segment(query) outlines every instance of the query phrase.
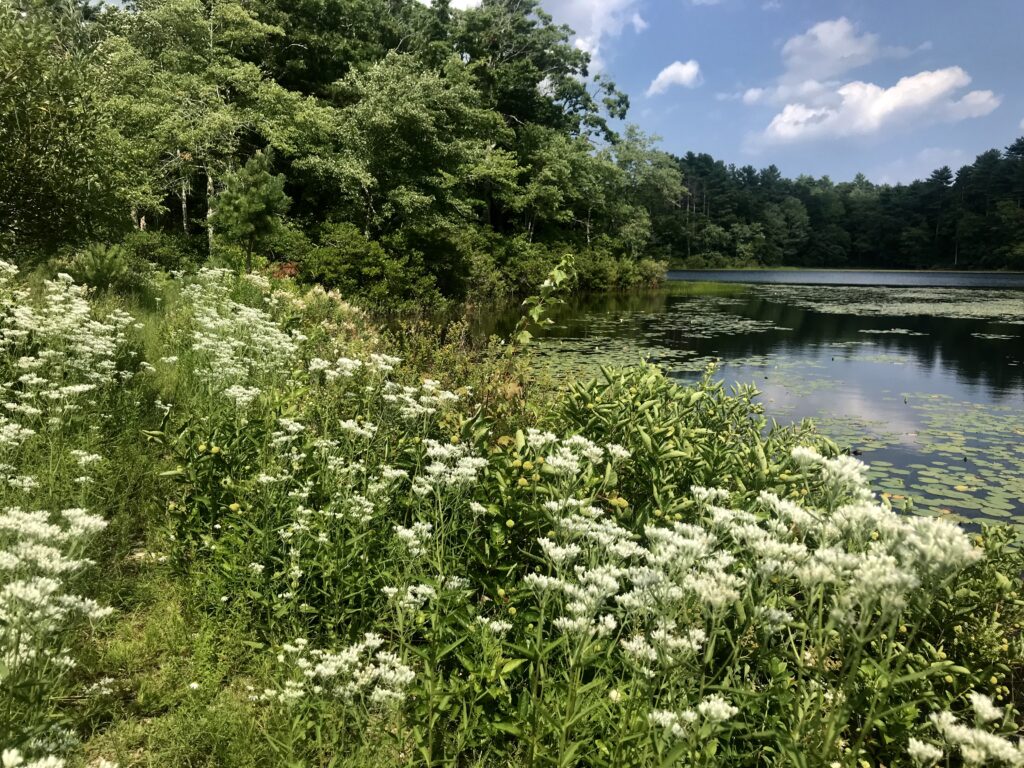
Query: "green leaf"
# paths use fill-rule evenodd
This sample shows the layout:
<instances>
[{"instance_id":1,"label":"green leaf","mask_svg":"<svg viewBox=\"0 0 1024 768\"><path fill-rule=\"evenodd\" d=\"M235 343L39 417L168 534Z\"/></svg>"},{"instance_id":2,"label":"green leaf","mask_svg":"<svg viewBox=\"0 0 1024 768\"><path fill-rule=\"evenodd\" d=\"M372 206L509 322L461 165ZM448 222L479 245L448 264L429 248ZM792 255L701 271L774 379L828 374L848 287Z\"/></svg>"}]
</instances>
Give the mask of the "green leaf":
<instances>
[{"instance_id":1,"label":"green leaf","mask_svg":"<svg viewBox=\"0 0 1024 768\"><path fill-rule=\"evenodd\" d=\"M520 738L524 736L524 732L518 724L501 721L496 721L491 724L493 728L501 732L507 733Z\"/></svg>"},{"instance_id":2,"label":"green leaf","mask_svg":"<svg viewBox=\"0 0 1024 768\"><path fill-rule=\"evenodd\" d=\"M504 676L530 661L525 658L518 658L507 661L501 668L501 675Z\"/></svg>"}]
</instances>

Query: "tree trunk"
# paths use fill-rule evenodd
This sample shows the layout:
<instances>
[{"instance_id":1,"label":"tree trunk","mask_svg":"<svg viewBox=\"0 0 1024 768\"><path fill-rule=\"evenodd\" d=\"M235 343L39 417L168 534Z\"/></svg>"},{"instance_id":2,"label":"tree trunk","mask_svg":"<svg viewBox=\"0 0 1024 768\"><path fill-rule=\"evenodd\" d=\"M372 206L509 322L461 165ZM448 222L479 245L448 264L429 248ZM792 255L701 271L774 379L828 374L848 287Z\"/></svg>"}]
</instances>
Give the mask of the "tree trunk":
<instances>
[{"instance_id":1,"label":"tree trunk","mask_svg":"<svg viewBox=\"0 0 1024 768\"><path fill-rule=\"evenodd\" d=\"M180 195L181 199L182 223L183 232L187 235L188 233L188 203L187 199L189 190L187 179L182 179Z\"/></svg>"},{"instance_id":2,"label":"tree trunk","mask_svg":"<svg viewBox=\"0 0 1024 768\"><path fill-rule=\"evenodd\" d=\"M213 217L215 212L213 205L214 193L214 183L212 175L207 165L206 172L207 209L206 216L208 243L208 256L212 256L213 251L214 237Z\"/></svg>"}]
</instances>

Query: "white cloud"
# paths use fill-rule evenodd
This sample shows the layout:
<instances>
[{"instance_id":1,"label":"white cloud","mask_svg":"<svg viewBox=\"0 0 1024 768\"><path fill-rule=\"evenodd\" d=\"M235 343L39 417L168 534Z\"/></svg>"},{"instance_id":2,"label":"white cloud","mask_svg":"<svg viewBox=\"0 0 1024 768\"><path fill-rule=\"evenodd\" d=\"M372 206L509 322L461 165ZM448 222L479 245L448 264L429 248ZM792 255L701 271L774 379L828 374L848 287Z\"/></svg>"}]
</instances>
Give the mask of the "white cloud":
<instances>
[{"instance_id":1,"label":"white cloud","mask_svg":"<svg viewBox=\"0 0 1024 768\"><path fill-rule=\"evenodd\" d=\"M559 23L567 24L577 33L574 42L577 48L588 52L591 56L591 69L598 72L605 67L604 52L608 39L619 36L628 26L638 33L647 27L647 23L639 14L637 10L641 0L548 0L543 7Z\"/></svg>"},{"instance_id":2,"label":"white cloud","mask_svg":"<svg viewBox=\"0 0 1024 768\"><path fill-rule=\"evenodd\" d=\"M806 32L790 38L783 44L781 53L784 69L774 83L735 92L732 97L748 105L763 104L781 107L796 102L811 108L834 107L842 102L836 90L843 84L840 75L883 58L906 58L914 52L931 49L931 42L923 43L913 50L897 46L881 46L878 35L859 32L855 24L845 17L813 24ZM775 9L776 0L768 0L763 7Z\"/></svg>"},{"instance_id":3,"label":"white cloud","mask_svg":"<svg viewBox=\"0 0 1024 768\"><path fill-rule=\"evenodd\" d=\"M1022 119L1019 125L1019 129L1024 130L1024 119Z\"/></svg>"},{"instance_id":4,"label":"white cloud","mask_svg":"<svg viewBox=\"0 0 1024 768\"><path fill-rule=\"evenodd\" d=\"M861 31L846 16L812 25L806 32L788 39L782 46L783 73L773 83L744 90L722 97L737 99L748 105L772 105L778 110L763 133L748 142L748 147L825 138L872 135L911 122L952 122L988 115L1000 105L1001 97L988 90L965 91L972 79L961 67L953 66L903 77L889 88L860 80L849 81L841 75L882 58L905 58L916 51L929 49L932 43L926 42L914 49L882 46L878 35Z\"/></svg>"},{"instance_id":5,"label":"white cloud","mask_svg":"<svg viewBox=\"0 0 1024 768\"><path fill-rule=\"evenodd\" d=\"M804 33L791 37L783 44L781 52L784 70L773 84L750 88L736 93L735 97L748 105L763 104L782 106L797 102L809 107L836 106L840 101L835 90L843 84L838 76L882 58L903 58L913 52L903 47L883 47L877 34L859 32L855 24L845 17L816 23ZM761 7L772 11L782 6L777 0L769 0ZM931 43L924 43L918 50L929 48Z\"/></svg>"},{"instance_id":6,"label":"white cloud","mask_svg":"<svg viewBox=\"0 0 1024 768\"><path fill-rule=\"evenodd\" d=\"M778 0L767 0L761 5L762 10L767 11L774 11L782 9L782 3Z\"/></svg>"},{"instance_id":7,"label":"white cloud","mask_svg":"<svg viewBox=\"0 0 1024 768\"><path fill-rule=\"evenodd\" d=\"M450 5L453 8L460 10L467 10L479 7L483 0L451 0ZM417 0L423 5L430 7L432 4L432 0Z\"/></svg>"},{"instance_id":8,"label":"white cloud","mask_svg":"<svg viewBox=\"0 0 1024 768\"><path fill-rule=\"evenodd\" d=\"M784 83L774 86L749 88L738 96L746 105L763 104L783 105L799 99L804 102L816 102L827 101L829 96L834 94L835 88L840 85L839 81L821 82L812 78L806 80L789 83Z\"/></svg>"},{"instance_id":9,"label":"white cloud","mask_svg":"<svg viewBox=\"0 0 1024 768\"><path fill-rule=\"evenodd\" d=\"M814 25L808 31L787 40L782 49L782 55L786 70L785 80L827 79L865 65L873 61L882 54L878 35L867 33L859 34L853 23L844 16L834 20L824 21Z\"/></svg>"},{"instance_id":10,"label":"white cloud","mask_svg":"<svg viewBox=\"0 0 1024 768\"><path fill-rule=\"evenodd\" d=\"M692 59L686 62L676 61L664 68L651 83L645 93L648 97L665 92L668 88L678 85L691 88L699 84L700 80L700 68L697 61Z\"/></svg>"},{"instance_id":11,"label":"white cloud","mask_svg":"<svg viewBox=\"0 0 1024 768\"><path fill-rule=\"evenodd\" d=\"M723 0L690 0L692 5L716 5L718 4Z\"/></svg>"},{"instance_id":12,"label":"white cloud","mask_svg":"<svg viewBox=\"0 0 1024 768\"><path fill-rule=\"evenodd\" d=\"M954 94L970 84L971 77L960 67L923 72L902 78L894 85L888 88L861 81L848 82L834 91L839 103L828 105L820 105L797 102L787 104L773 119L764 132L762 140L769 143L786 143L825 137L839 137L875 134L884 129L905 124L911 120L952 122L987 115L999 106L1002 99L991 91L977 89L957 98Z\"/></svg>"}]
</instances>

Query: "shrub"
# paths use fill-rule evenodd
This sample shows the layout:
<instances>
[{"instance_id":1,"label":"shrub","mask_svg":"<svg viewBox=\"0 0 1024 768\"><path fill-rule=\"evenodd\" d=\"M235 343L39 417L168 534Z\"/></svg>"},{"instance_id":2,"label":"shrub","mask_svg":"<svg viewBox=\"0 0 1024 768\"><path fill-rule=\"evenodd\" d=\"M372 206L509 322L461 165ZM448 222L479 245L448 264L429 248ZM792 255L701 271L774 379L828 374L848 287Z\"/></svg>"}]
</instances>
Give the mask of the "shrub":
<instances>
[{"instance_id":1,"label":"shrub","mask_svg":"<svg viewBox=\"0 0 1024 768\"><path fill-rule=\"evenodd\" d=\"M90 286L100 292L114 291L124 293L135 293L143 291L148 285L151 269L149 264L133 257L132 253L122 245L109 245L97 243L87 247L73 256L67 270L78 283Z\"/></svg>"},{"instance_id":2,"label":"shrub","mask_svg":"<svg viewBox=\"0 0 1024 768\"><path fill-rule=\"evenodd\" d=\"M621 262L608 250L594 249L583 253L577 260L577 278L580 291L593 291L613 289L620 286Z\"/></svg>"},{"instance_id":3,"label":"shrub","mask_svg":"<svg viewBox=\"0 0 1024 768\"><path fill-rule=\"evenodd\" d=\"M325 225L318 246L311 250L302 262L300 275L305 281L317 282L329 289L336 289L345 297L358 297L374 308L392 310L442 306L443 302L432 277L426 272L418 255L413 252L398 256L386 250L377 242L367 239L355 225L346 222Z\"/></svg>"},{"instance_id":4,"label":"shrub","mask_svg":"<svg viewBox=\"0 0 1024 768\"><path fill-rule=\"evenodd\" d=\"M181 234L150 230L133 230L120 244L128 252L130 260L143 262L165 271L192 270L206 257L205 248L205 238L189 237Z\"/></svg>"},{"instance_id":5,"label":"shrub","mask_svg":"<svg viewBox=\"0 0 1024 768\"><path fill-rule=\"evenodd\" d=\"M522 235L504 240L497 258L502 267L513 294L522 295L532 290L545 279L551 268L560 260L563 250L532 241Z\"/></svg>"}]
</instances>

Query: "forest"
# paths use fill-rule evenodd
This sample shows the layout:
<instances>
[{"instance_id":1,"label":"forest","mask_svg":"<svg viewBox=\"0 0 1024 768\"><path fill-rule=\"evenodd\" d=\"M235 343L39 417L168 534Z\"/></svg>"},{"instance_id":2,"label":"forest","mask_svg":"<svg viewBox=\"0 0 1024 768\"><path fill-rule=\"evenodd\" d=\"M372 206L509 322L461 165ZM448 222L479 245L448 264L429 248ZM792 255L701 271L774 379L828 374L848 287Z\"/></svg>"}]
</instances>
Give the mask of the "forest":
<instances>
[{"instance_id":1,"label":"forest","mask_svg":"<svg viewBox=\"0 0 1024 768\"><path fill-rule=\"evenodd\" d=\"M567 251L579 251L583 287L611 287L659 280L668 246L659 239L660 218L673 216L684 190L677 165L636 128L613 129L626 113L629 99L601 76L588 77L589 56L571 45L571 30L555 24L534 0L488 2L470 13L408 0L141 0L123 8L44 0L4 2L0 28L0 102L6 106L0 119L0 246L19 263L96 244L120 246L123 258L172 268L199 260L245 260L255 249L267 258L292 264L306 276L374 304L430 303L443 297L501 298L538 284Z\"/></svg>"},{"instance_id":2,"label":"forest","mask_svg":"<svg viewBox=\"0 0 1024 768\"><path fill-rule=\"evenodd\" d=\"M738 169L706 154L689 153L678 161L687 189L672 256L681 266L712 267L780 265L818 267L1024 269L1024 138L1019 138L1003 151L993 149L980 154L973 163L953 172L948 166L937 169L928 178L905 185L876 185L859 173L852 182L834 183L828 177L785 179L774 165L758 170L748 165Z\"/></svg>"},{"instance_id":3,"label":"forest","mask_svg":"<svg viewBox=\"0 0 1024 768\"><path fill-rule=\"evenodd\" d=\"M403 0L139 0L122 7L71 0L7 0L0 15L0 145L0 256L29 265L57 256L78 271L123 274L202 263L251 265L254 256L383 309L441 305L450 300L500 301L523 294L567 254L575 255L577 289L604 290L658 282L667 266L822 266L1012 268L1024 265L1024 140L984 154L954 175L948 167L908 186L877 186L861 176L846 184L811 178L784 179L777 168L733 167L702 153L675 157L626 120L630 100L572 44L572 30L554 23L535 0L489 0L469 11Z\"/></svg>"}]
</instances>

